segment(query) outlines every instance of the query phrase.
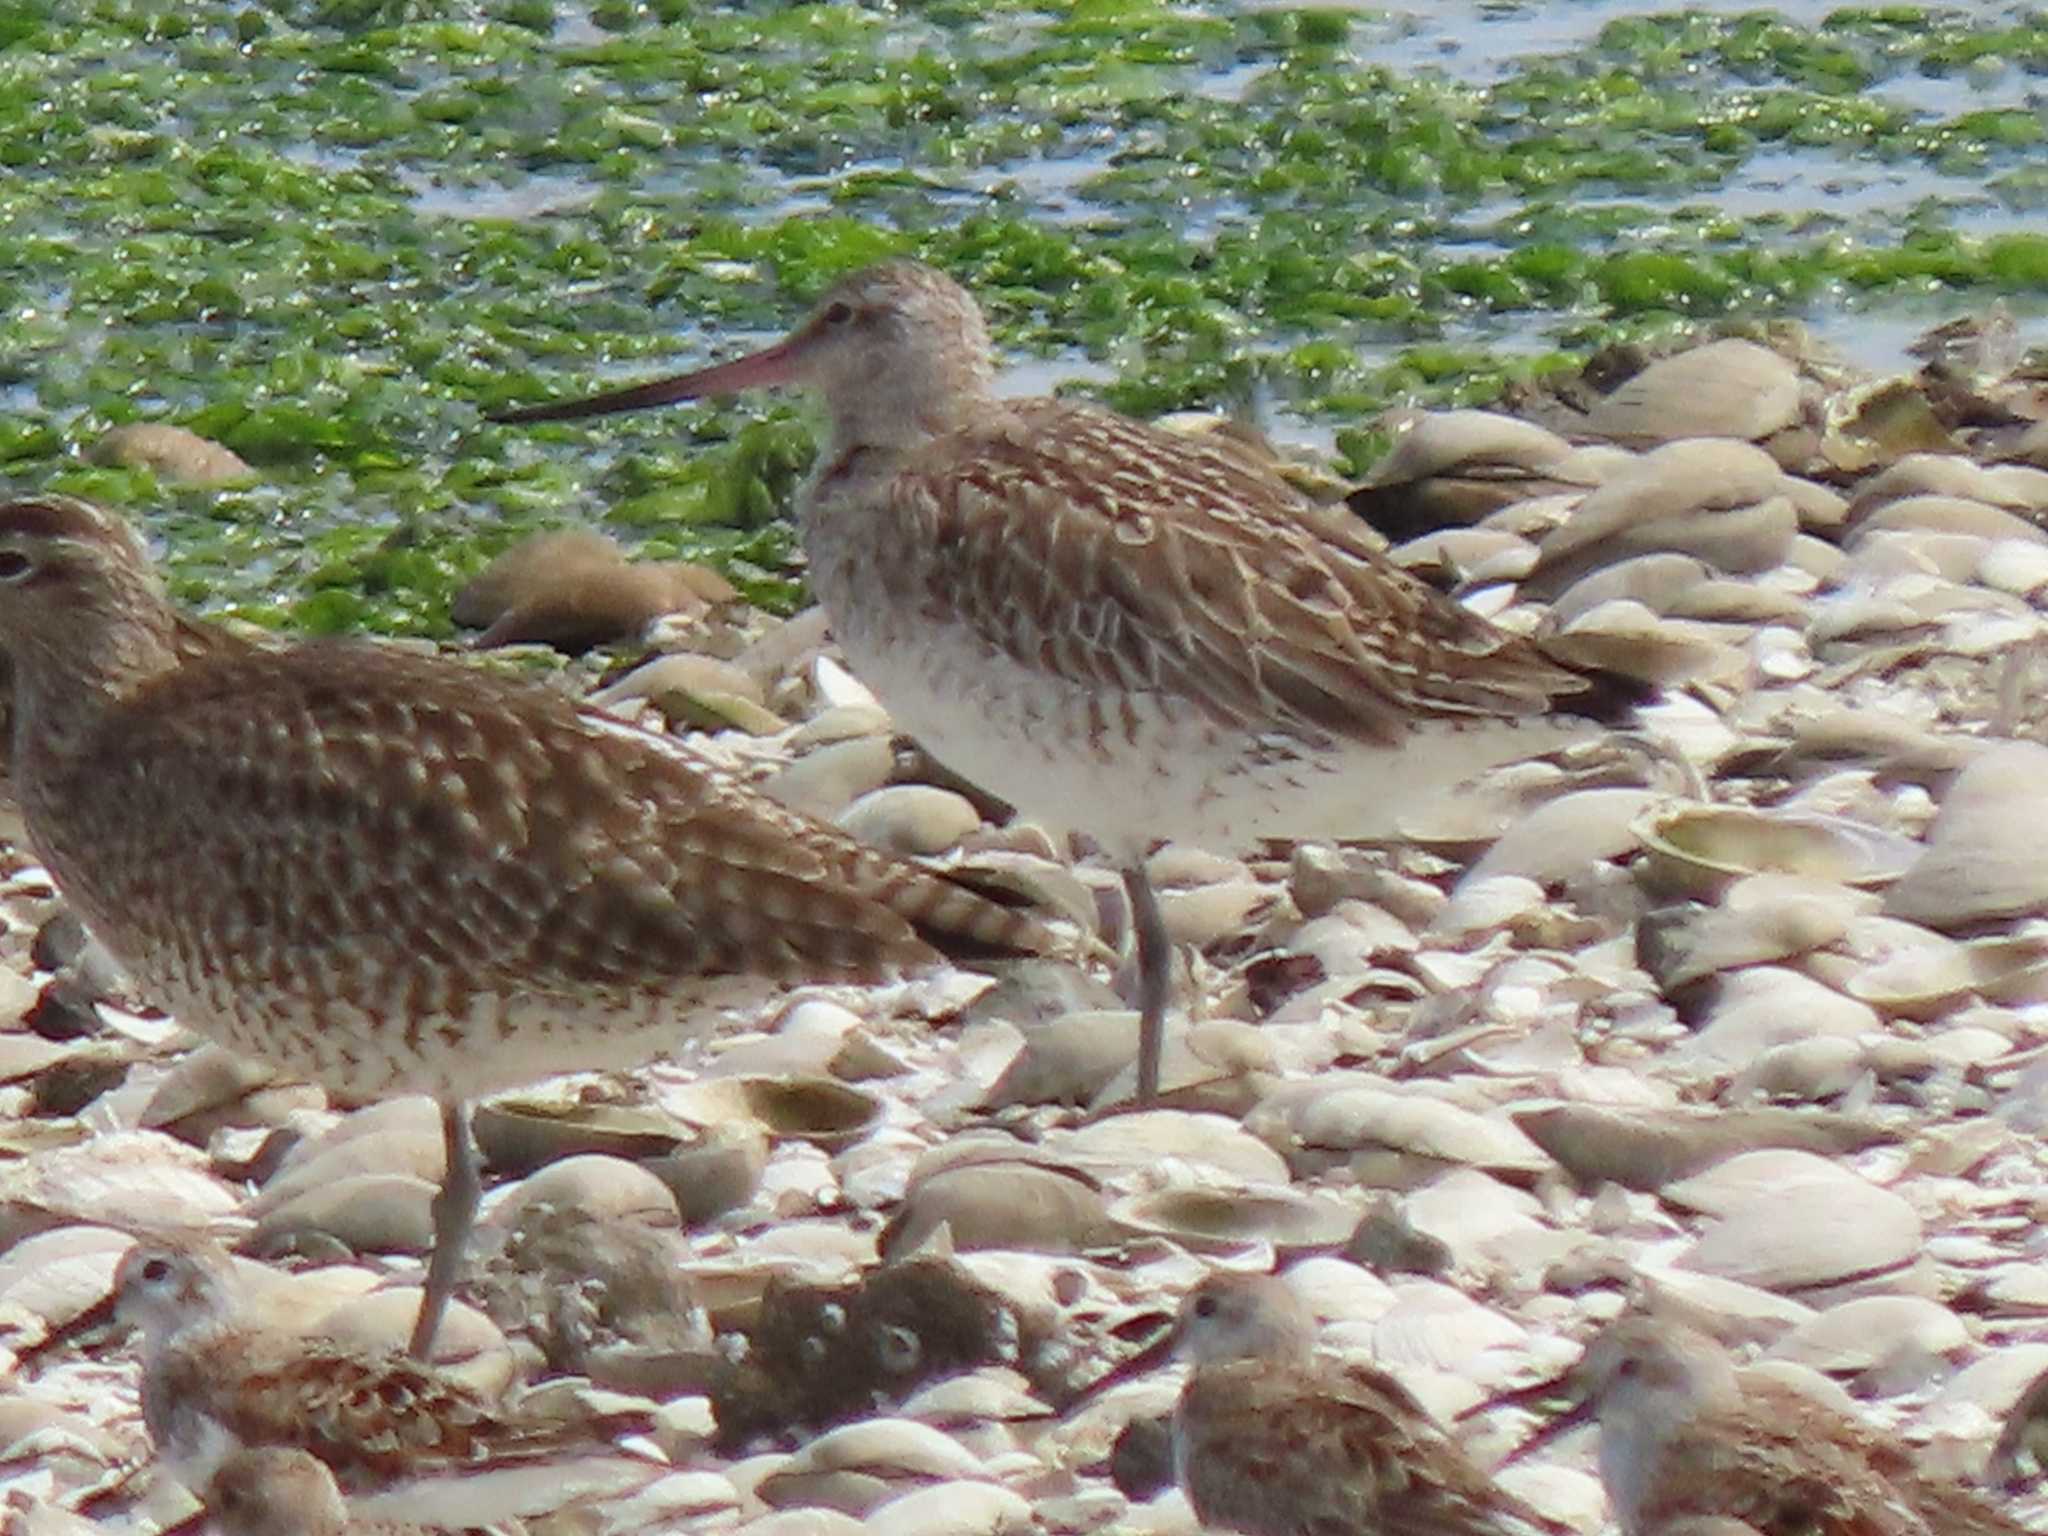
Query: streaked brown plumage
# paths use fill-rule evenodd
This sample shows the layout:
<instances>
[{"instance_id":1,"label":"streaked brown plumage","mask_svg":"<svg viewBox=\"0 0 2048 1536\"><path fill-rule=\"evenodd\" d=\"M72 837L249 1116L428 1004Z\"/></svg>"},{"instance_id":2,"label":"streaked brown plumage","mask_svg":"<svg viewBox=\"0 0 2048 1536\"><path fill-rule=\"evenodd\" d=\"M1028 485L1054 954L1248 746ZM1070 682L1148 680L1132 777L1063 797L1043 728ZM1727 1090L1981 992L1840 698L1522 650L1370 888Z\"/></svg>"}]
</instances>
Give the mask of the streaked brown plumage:
<instances>
[{"instance_id":1,"label":"streaked brown plumage","mask_svg":"<svg viewBox=\"0 0 2048 1536\"><path fill-rule=\"evenodd\" d=\"M158 1455L188 1487L203 1491L232 1452L251 1447L295 1448L319 1459L344 1488L376 1487L407 1477L554 1456L648 1427L627 1418L575 1425L520 1415L433 1367L398 1353L362 1349L330 1339L252 1323L245 1314L232 1258L206 1239L142 1238L123 1259L116 1276L115 1316L142 1331L140 1405Z\"/></svg>"},{"instance_id":2,"label":"streaked brown plumage","mask_svg":"<svg viewBox=\"0 0 2048 1536\"><path fill-rule=\"evenodd\" d=\"M1725 1348L1703 1333L1672 1321L1631 1314L1602 1331L1567 1380L1579 1406L1557 1417L1518 1456L1586 1417L1599 1418L1601 1475L1625 1536L1657 1536L1680 1521L1719 1518L1744 1522L1763 1536L2015 1536L2025 1528L1972 1489L1920 1473L1907 1447L1786 1384L1765 1378L1739 1379ZM1538 1387L1514 1395L1523 1399L1545 1390Z\"/></svg>"},{"instance_id":3,"label":"streaked brown plumage","mask_svg":"<svg viewBox=\"0 0 2048 1536\"><path fill-rule=\"evenodd\" d=\"M1373 1367L1318 1356L1314 1351L1315 1319L1285 1282L1270 1276L1218 1273L1202 1280L1183 1300L1170 1336L1118 1367L1109 1380L1135 1375L1177 1351L1193 1364L1173 1419L1175 1476L1204 1526L1256 1536L1565 1536L1565 1530L1496 1485L1395 1378Z\"/></svg>"},{"instance_id":4,"label":"streaked brown plumage","mask_svg":"<svg viewBox=\"0 0 2048 1536\"><path fill-rule=\"evenodd\" d=\"M703 1024L692 1011L781 982L875 980L956 955L1042 950L1054 941L1035 920L773 803L676 743L587 711L561 695L444 660L332 639L276 650L194 644L125 523L75 498L42 495L0 504L0 643L16 667L15 783L32 840L66 896L148 996L192 1028L355 1097L424 1090L441 1100L451 1156L416 1351L425 1353L473 1212L475 1173L461 1100L560 1071L639 1062Z\"/></svg>"},{"instance_id":5,"label":"streaked brown plumage","mask_svg":"<svg viewBox=\"0 0 2048 1536\"><path fill-rule=\"evenodd\" d=\"M1138 1094L1154 1094L1170 954L1142 862L1150 842L1168 837L1235 848L1261 837L1385 836L1405 812L1495 764L1543 752L1625 716L1643 694L1633 683L1576 667L1474 615L1386 561L1354 522L1319 509L1237 449L1171 433L1083 403L997 397L990 339L973 299L947 277L914 262L891 261L843 280L787 339L746 359L586 401L509 413L504 421L559 419L777 384L805 384L825 398L831 435L800 508L813 585L852 664L904 727L950 767L1030 814L1103 840L1122 860L1137 922L1144 1023Z\"/></svg>"}]
</instances>

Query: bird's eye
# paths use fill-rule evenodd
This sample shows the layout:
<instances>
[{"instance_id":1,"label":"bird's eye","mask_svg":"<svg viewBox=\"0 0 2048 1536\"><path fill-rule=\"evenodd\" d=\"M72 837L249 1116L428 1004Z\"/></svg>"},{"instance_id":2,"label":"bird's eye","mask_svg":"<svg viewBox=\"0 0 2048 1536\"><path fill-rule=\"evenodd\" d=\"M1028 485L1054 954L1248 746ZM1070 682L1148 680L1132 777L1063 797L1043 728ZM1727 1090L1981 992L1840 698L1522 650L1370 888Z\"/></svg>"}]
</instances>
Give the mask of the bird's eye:
<instances>
[{"instance_id":1,"label":"bird's eye","mask_svg":"<svg viewBox=\"0 0 2048 1536\"><path fill-rule=\"evenodd\" d=\"M1218 1308L1217 1300L1212 1296L1203 1295L1195 1300L1192 1310L1195 1317L1206 1318L1216 1315Z\"/></svg>"},{"instance_id":2,"label":"bird's eye","mask_svg":"<svg viewBox=\"0 0 2048 1536\"><path fill-rule=\"evenodd\" d=\"M853 307L845 301L835 301L824 309L822 318L826 324L835 326L847 324L853 318Z\"/></svg>"},{"instance_id":3,"label":"bird's eye","mask_svg":"<svg viewBox=\"0 0 2048 1536\"><path fill-rule=\"evenodd\" d=\"M143 1280L150 1283L160 1283L169 1277L171 1270L169 1260L160 1257L147 1260L140 1268L140 1275ZM6 567L4 557L0 557L0 571L4 571Z\"/></svg>"},{"instance_id":4,"label":"bird's eye","mask_svg":"<svg viewBox=\"0 0 2048 1536\"><path fill-rule=\"evenodd\" d=\"M34 570L34 562L25 554L17 550L0 551L0 582L15 582L25 578Z\"/></svg>"}]
</instances>

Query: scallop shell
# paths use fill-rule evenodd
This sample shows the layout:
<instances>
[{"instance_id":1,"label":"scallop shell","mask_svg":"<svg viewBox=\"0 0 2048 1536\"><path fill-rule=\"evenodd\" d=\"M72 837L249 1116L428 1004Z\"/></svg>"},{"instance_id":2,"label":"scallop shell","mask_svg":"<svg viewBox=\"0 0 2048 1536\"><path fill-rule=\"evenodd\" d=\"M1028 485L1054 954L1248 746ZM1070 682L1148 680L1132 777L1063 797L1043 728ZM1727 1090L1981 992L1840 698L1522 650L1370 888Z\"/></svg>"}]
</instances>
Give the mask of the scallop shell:
<instances>
[{"instance_id":1,"label":"scallop shell","mask_svg":"<svg viewBox=\"0 0 2048 1536\"><path fill-rule=\"evenodd\" d=\"M1846 818L1811 813L1762 811L1741 807L1685 804L1654 812L1637 821L1637 832L1646 853L1638 868L1645 887L1664 899L1718 900L1738 878L1762 872L1802 875L1852 886L1877 886L1899 879L1920 850L1910 840Z\"/></svg>"},{"instance_id":2,"label":"scallop shell","mask_svg":"<svg viewBox=\"0 0 2048 1536\"><path fill-rule=\"evenodd\" d=\"M1111 1216L1135 1232L1170 1238L1197 1252L1222 1252L1254 1243L1269 1243L1277 1249L1324 1247L1345 1241L1357 1223L1357 1210L1344 1201L1301 1195L1281 1186L1262 1189L1217 1190L1183 1187L1149 1192L1121 1199L1110 1207Z\"/></svg>"},{"instance_id":3,"label":"scallop shell","mask_svg":"<svg viewBox=\"0 0 2048 1536\"><path fill-rule=\"evenodd\" d=\"M664 1105L685 1118L708 1126L740 1119L757 1122L771 1137L803 1140L828 1151L843 1149L867 1134L882 1113L881 1101L875 1096L827 1077L734 1076L708 1079L672 1090L664 1096Z\"/></svg>"}]
</instances>

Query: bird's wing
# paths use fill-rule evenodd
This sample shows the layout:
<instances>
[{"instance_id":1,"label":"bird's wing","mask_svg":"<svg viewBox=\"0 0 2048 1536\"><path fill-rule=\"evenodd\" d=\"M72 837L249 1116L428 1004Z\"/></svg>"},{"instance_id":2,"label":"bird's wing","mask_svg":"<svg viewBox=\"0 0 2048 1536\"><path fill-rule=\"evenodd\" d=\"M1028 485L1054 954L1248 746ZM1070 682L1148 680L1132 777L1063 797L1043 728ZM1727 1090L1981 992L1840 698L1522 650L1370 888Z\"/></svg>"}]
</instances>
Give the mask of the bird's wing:
<instances>
[{"instance_id":1,"label":"bird's wing","mask_svg":"<svg viewBox=\"0 0 2048 1536\"><path fill-rule=\"evenodd\" d=\"M1909 1509L1939 1536L2017 1536L2030 1529L1975 1487L1953 1479L1928 1475L1909 1445L1878 1431L1860 1419L1841 1415L1790 1386L1763 1381L1751 1385L1751 1419L1769 1424L1791 1446L1824 1441L1844 1455L1852 1455L1890 1486L1893 1500Z\"/></svg>"},{"instance_id":2,"label":"bird's wing","mask_svg":"<svg viewBox=\"0 0 2048 1536\"><path fill-rule=\"evenodd\" d=\"M1201 1369L1191 1381L1175 1424L1185 1438L1189 1500L1203 1522L1244 1531L1286 1531L1304 1536L1565 1536L1565 1530L1502 1490L1391 1376L1369 1367L1299 1369L1261 1360ZM1276 1522L1273 1508L1286 1505L1288 1518Z\"/></svg>"},{"instance_id":3,"label":"bird's wing","mask_svg":"<svg viewBox=\"0 0 2048 1536\"><path fill-rule=\"evenodd\" d=\"M618 1455L618 1436L648 1432L653 1421L639 1412L544 1417L502 1405L428 1364L394 1351L363 1352L322 1336L253 1329L213 1338L206 1349L184 1351L176 1387L205 1394L204 1408L243 1444L300 1448L327 1464L344 1487L378 1486L395 1477L507 1464L602 1446Z\"/></svg>"},{"instance_id":4,"label":"bird's wing","mask_svg":"<svg viewBox=\"0 0 2048 1536\"><path fill-rule=\"evenodd\" d=\"M863 979L932 960L938 947L1043 948L1052 942L1032 919L780 806L663 737L583 714L568 700L528 686L373 645L335 642L188 664L139 697L81 767L93 795L126 805L93 833L105 844L79 866L120 873L71 892L86 910L118 915L113 933L163 924L149 946L173 954L207 933L215 967L247 967L251 984L286 976L295 990L345 989L359 973L437 976L432 985L553 995L639 995L690 978L748 974L773 979ZM422 1011L460 1011L464 997L421 995Z\"/></svg>"},{"instance_id":5,"label":"bird's wing","mask_svg":"<svg viewBox=\"0 0 2048 1536\"><path fill-rule=\"evenodd\" d=\"M926 611L965 625L985 643L1021 664L1105 691L1181 695L1229 726L1271 723L1377 743L1397 742L1414 717L1523 717L1559 707L1617 714L1638 691L1555 660L1533 641L1506 633L1387 561L1353 520L1321 510L1241 454L1084 405L1023 400L999 418L944 438L890 484L889 499L923 568Z\"/></svg>"},{"instance_id":6,"label":"bird's wing","mask_svg":"<svg viewBox=\"0 0 2048 1536\"><path fill-rule=\"evenodd\" d=\"M331 1466L343 1483L481 1459L501 1425L487 1399L431 1367L396 1353L359 1353L322 1339L256 1329L207 1338L205 1347L173 1352L164 1359L163 1392L215 1419L240 1443L303 1449Z\"/></svg>"},{"instance_id":7,"label":"bird's wing","mask_svg":"<svg viewBox=\"0 0 2048 1536\"><path fill-rule=\"evenodd\" d=\"M1933 1524L1879 1465L1889 1453L1880 1437L1792 1388L1776 1391L1761 1383L1748 1403L1716 1412L1669 1442L1644 1523L1653 1528L1678 1518L1716 1516L1744 1520L1764 1536L1957 1536L1968 1528Z\"/></svg>"}]
</instances>

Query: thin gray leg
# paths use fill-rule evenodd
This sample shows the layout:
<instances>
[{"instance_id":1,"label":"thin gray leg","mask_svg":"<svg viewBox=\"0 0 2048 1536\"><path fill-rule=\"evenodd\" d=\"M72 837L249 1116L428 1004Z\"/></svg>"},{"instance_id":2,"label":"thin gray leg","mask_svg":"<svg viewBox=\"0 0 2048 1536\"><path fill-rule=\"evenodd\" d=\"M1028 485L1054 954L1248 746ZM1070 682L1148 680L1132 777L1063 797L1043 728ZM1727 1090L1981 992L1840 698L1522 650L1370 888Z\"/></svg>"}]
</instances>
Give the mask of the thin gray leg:
<instances>
[{"instance_id":1,"label":"thin gray leg","mask_svg":"<svg viewBox=\"0 0 2048 1536\"><path fill-rule=\"evenodd\" d=\"M1136 941L1139 983L1140 1033L1135 1104L1142 1108L1155 1104L1159 1095L1164 1031L1172 968L1172 949L1162 912L1141 859L1125 866L1122 872Z\"/></svg>"},{"instance_id":2,"label":"thin gray leg","mask_svg":"<svg viewBox=\"0 0 2048 1536\"><path fill-rule=\"evenodd\" d=\"M482 1191L480 1172L465 1101L445 1101L440 1105L446 1153L446 1174L432 1204L434 1241L418 1315L408 1348L409 1355L424 1361L428 1358L436 1332L459 1278Z\"/></svg>"}]
</instances>

